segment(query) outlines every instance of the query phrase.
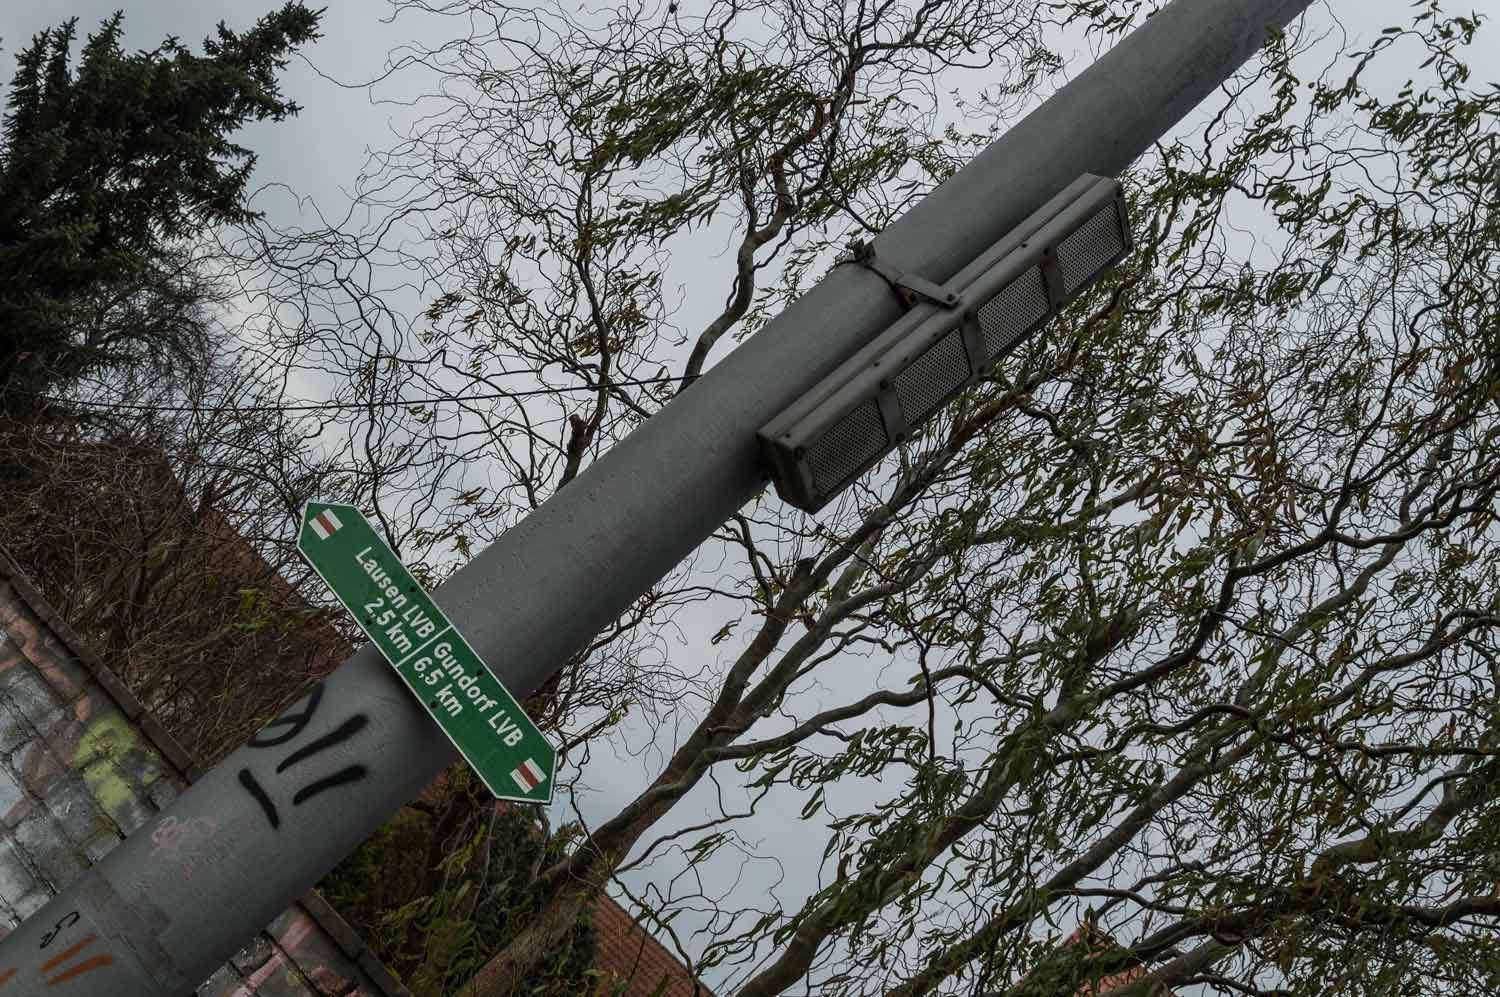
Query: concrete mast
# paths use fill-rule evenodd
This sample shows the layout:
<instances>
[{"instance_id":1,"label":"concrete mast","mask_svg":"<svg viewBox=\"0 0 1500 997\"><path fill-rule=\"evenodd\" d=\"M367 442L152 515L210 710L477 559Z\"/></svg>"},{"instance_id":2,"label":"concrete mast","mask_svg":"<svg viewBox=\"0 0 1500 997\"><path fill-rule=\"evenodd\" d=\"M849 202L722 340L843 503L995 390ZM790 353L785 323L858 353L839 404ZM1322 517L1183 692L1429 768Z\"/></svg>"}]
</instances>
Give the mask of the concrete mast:
<instances>
[{"instance_id":1,"label":"concrete mast","mask_svg":"<svg viewBox=\"0 0 1500 997\"><path fill-rule=\"evenodd\" d=\"M149 823L0 942L0 965L24 968L9 984L23 994L44 937L75 910L67 933L96 932L114 963L70 982L69 997L185 996L456 758L455 751L373 648L366 645L321 685L182 794L160 817L213 819L212 862L197 865L190 880L153 846ZM522 700L756 494L767 480L754 438L759 428L899 317L899 305L881 278L862 268L841 266L440 587L434 598L510 690ZM1082 173L1117 176L1244 63L1269 36L1302 12L1311 0L1174 0L877 237L878 256L900 269L942 284Z\"/></svg>"}]
</instances>

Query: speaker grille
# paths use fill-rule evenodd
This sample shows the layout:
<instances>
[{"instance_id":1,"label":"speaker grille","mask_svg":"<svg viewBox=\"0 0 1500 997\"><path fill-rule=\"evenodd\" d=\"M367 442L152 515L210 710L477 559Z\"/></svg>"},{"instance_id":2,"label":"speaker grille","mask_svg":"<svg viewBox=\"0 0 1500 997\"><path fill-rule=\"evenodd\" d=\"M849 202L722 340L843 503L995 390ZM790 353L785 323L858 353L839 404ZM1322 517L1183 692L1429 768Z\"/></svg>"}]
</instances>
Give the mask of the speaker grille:
<instances>
[{"instance_id":1,"label":"speaker grille","mask_svg":"<svg viewBox=\"0 0 1500 997\"><path fill-rule=\"evenodd\" d=\"M977 314L982 333L984 350L984 367L988 367L1022 340L1028 331L1048 313L1049 305L1045 286L1040 267L1030 267L981 308Z\"/></svg>"},{"instance_id":2,"label":"speaker grille","mask_svg":"<svg viewBox=\"0 0 1500 997\"><path fill-rule=\"evenodd\" d=\"M834 490L859 469L864 462L886 448L889 442L875 401L871 400L860 404L832 426L830 430L809 447L806 457L816 490L825 494Z\"/></svg>"},{"instance_id":3,"label":"speaker grille","mask_svg":"<svg viewBox=\"0 0 1500 997\"><path fill-rule=\"evenodd\" d=\"M892 381L909 430L914 430L925 417L940 405L951 394L963 385L969 377L968 361L960 332L956 330L939 339Z\"/></svg>"},{"instance_id":4,"label":"speaker grille","mask_svg":"<svg viewBox=\"0 0 1500 997\"><path fill-rule=\"evenodd\" d=\"M757 437L777 488L784 500L815 513L909 434L928 422L976 373L989 372L1131 249L1127 210L1120 183L1085 173L942 285L947 301L906 316L879 333L762 427Z\"/></svg>"},{"instance_id":5,"label":"speaker grille","mask_svg":"<svg viewBox=\"0 0 1500 997\"><path fill-rule=\"evenodd\" d=\"M1071 296L1101 271L1107 262L1126 248L1115 202L1110 202L1104 209L1093 216L1059 245L1057 253L1066 295Z\"/></svg>"}]
</instances>

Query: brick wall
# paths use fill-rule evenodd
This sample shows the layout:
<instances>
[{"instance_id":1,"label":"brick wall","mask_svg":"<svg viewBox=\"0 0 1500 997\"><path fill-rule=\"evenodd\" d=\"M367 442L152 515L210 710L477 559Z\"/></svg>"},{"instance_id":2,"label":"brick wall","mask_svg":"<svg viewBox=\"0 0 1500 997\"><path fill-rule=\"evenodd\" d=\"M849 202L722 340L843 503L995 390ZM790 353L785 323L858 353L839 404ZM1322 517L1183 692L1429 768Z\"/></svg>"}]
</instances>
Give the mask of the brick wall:
<instances>
[{"instance_id":1,"label":"brick wall","mask_svg":"<svg viewBox=\"0 0 1500 997\"><path fill-rule=\"evenodd\" d=\"M164 848L177 848L189 873L194 829L157 815L195 775L192 761L39 597L12 562L0 552L0 936L8 932L133 832L150 833ZM313 892L290 907L196 991L206 997L410 997L339 916ZM20 982L39 967L0 967L0 979Z\"/></svg>"}]
</instances>

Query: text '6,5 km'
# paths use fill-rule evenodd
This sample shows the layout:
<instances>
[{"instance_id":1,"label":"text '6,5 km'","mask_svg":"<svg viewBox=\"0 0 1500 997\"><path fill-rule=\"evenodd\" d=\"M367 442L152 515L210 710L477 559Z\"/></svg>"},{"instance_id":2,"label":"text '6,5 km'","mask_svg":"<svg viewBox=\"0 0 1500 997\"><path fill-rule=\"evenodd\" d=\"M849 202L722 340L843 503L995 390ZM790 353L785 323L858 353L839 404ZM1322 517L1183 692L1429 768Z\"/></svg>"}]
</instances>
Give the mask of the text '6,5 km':
<instances>
[{"instance_id":1,"label":"text '6,5 km'","mask_svg":"<svg viewBox=\"0 0 1500 997\"><path fill-rule=\"evenodd\" d=\"M355 506L311 501L304 507L298 548L495 796L520 802L551 802L556 766L556 751Z\"/></svg>"}]
</instances>

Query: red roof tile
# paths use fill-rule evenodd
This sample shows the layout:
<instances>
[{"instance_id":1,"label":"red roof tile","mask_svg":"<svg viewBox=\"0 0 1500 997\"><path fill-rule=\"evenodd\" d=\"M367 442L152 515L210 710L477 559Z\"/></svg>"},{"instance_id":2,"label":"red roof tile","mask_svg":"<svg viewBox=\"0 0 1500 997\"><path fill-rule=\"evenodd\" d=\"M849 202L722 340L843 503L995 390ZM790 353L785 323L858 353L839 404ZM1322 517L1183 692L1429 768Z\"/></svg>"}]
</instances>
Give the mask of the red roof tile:
<instances>
[{"instance_id":1,"label":"red roof tile","mask_svg":"<svg viewBox=\"0 0 1500 997\"><path fill-rule=\"evenodd\" d=\"M608 896L601 896L594 906L593 923L598 934L599 946L596 968L613 974L618 981L628 983L623 997L715 997L705 984L693 982L682 962L636 922L618 903ZM665 980L666 986L658 991Z\"/></svg>"},{"instance_id":2,"label":"red roof tile","mask_svg":"<svg viewBox=\"0 0 1500 997\"><path fill-rule=\"evenodd\" d=\"M1146 967L1138 965L1100 979L1096 985L1092 983L1084 983L1077 992L1078 997L1094 997L1099 994L1104 994L1114 988L1134 981L1147 974ZM1110 936L1096 927L1086 922L1076 929L1059 943L1058 948L1074 945L1080 943L1088 944L1091 951L1099 953L1116 944Z\"/></svg>"}]
</instances>

